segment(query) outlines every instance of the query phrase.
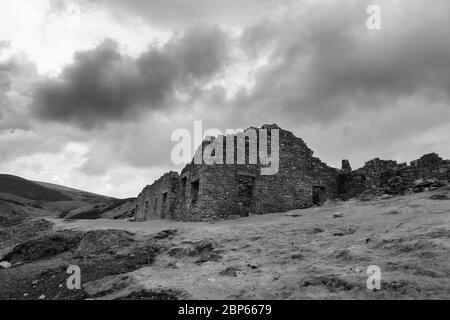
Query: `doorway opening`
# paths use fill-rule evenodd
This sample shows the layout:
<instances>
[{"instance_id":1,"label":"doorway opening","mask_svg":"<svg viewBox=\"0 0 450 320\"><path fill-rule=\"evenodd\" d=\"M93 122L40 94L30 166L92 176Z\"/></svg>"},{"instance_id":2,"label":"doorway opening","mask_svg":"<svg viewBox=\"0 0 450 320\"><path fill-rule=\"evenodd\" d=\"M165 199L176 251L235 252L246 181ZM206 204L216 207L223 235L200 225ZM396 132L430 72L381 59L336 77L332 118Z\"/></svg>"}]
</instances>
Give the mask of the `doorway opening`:
<instances>
[{"instance_id":1,"label":"doorway opening","mask_svg":"<svg viewBox=\"0 0 450 320\"><path fill-rule=\"evenodd\" d=\"M319 206L323 204L326 200L326 196L325 187L319 186L313 186L312 195L312 201L314 205Z\"/></svg>"},{"instance_id":2,"label":"doorway opening","mask_svg":"<svg viewBox=\"0 0 450 320\"><path fill-rule=\"evenodd\" d=\"M191 182L191 202L194 206L196 204L198 200L199 186L199 180L198 180Z\"/></svg>"},{"instance_id":3,"label":"doorway opening","mask_svg":"<svg viewBox=\"0 0 450 320\"><path fill-rule=\"evenodd\" d=\"M239 208L241 216L248 216L251 211L253 207L253 203L254 181L254 177L250 176L239 176L238 185Z\"/></svg>"},{"instance_id":4,"label":"doorway opening","mask_svg":"<svg viewBox=\"0 0 450 320\"><path fill-rule=\"evenodd\" d=\"M166 210L167 200L167 192L164 192L162 196L162 201L161 214L161 218L164 218Z\"/></svg>"}]
</instances>

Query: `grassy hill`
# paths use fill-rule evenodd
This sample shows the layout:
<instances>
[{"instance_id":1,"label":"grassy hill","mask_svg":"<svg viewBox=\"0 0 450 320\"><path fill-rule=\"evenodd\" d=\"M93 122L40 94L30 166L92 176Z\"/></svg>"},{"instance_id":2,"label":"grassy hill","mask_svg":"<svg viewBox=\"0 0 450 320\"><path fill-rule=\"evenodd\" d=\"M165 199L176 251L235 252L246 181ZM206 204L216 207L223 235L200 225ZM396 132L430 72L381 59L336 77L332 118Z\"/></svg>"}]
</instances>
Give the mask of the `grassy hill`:
<instances>
[{"instance_id":1,"label":"grassy hill","mask_svg":"<svg viewBox=\"0 0 450 320\"><path fill-rule=\"evenodd\" d=\"M112 200L116 198L106 196L88 192L81 190L64 186L54 184L45 182L33 181L35 183L41 186L46 188L60 193L72 199L73 200L82 201L93 204L107 200Z\"/></svg>"},{"instance_id":2,"label":"grassy hill","mask_svg":"<svg viewBox=\"0 0 450 320\"><path fill-rule=\"evenodd\" d=\"M37 183L16 176L10 175L0 174L0 192L15 195L24 198L28 199L48 202L63 201L68 201L73 200L70 196L65 195L58 191L47 188Z\"/></svg>"},{"instance_id":3,"label":"grassy hill","mask_svg":"<svg viewBox=\"0 0 450 320\"><path fill-rule=\"evenodd\" d=\"M134 214L135 199L124 199L122 200L50 183L29 180L16 176L5 174L0 174L0 226L6 226L15 224L28 217L69 217L75 219L85 218L90 219L94 219L102 217L114 219L128 217Z\"/></svg>"}]
</instances>

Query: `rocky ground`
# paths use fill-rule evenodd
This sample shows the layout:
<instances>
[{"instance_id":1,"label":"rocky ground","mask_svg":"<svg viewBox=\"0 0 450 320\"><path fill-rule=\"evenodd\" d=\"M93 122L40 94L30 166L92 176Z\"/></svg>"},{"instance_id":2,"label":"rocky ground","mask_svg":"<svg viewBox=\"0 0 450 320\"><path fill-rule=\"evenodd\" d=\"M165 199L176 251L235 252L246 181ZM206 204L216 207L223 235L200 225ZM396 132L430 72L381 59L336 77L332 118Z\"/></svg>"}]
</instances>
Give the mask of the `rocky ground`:
<instances>
[{"instance_id":1,"label":"rocky ground","mask_svg":"<svg viewBox=\"0 0 450 320\"><path fill-rule=\"evenodd\" d=\"M344 202L328 203L321 207L208 223L188 223L157 220L138 223L125 220L99 219L95 220L28 219L17 225L0 228L0 260L9 262L12 267L0 270L0 299L280 299L450 299L450 188L442 188L434 191L396 197L385 196L366 201L355 199ZM371 265L378 265L381 271L381 289L373 291L366 288L367 268ZM66 285L68 265L80 266L82 289L70 291Z\"/></svg>"}]
</instances>

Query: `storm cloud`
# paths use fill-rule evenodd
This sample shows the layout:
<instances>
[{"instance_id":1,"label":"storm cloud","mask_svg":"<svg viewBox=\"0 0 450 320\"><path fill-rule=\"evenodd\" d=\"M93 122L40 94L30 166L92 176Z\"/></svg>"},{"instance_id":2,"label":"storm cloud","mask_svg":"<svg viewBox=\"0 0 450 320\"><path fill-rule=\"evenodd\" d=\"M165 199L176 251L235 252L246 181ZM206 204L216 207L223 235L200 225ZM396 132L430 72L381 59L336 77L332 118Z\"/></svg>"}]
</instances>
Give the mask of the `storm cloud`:
<instances>
[{"instance_id":1,"label":"storm cloud","mask_svg":"<svg viewBox=\"0 0 450 320\"><path fill-rule=\"evenodd\" d=\"M175 35L161 47L153 46L136 58L122 54L116 41L107 39L94 49L76 53L73 63L64 67L60 75L55 78L42 81L36 85L34 98L33 113L41 119L71 123L87 129L99 126L108 121L136 118L143 110L161 110L182 103L177 96L181 94L188 98L223 69L227 61L227 34L218 27L213 26L195 25L179 35Z\"/></svg>"},{"instance_id":2,"label":"storm cloud","mask_svg":"<svg viewBox=\"0 0 450 320\"><path fill-rule=\"evenodd\" d=\"M264 21L246 28L242 37L242 45L251 57L269 51L268 63L256 71L254 87L249 90L242 90L235 103L248 108L267 109L275 108L293 121L306 123L315 122L325 123L344 116L351 112L361 112L394 107L404 99L414 97L417 102L421 101L426 105L440 101L448 104L450 93L450 41L445 41L450 25L448 14L450 4L446 1L435 1L432 7L421 1L410 1L400 7L383 2L382 9L382 29L375 31L365 28L365 9L369 3L361 2L339 2L327 3L327 10L323 9L323 4L312 5L302 14L293 14L281 21Z\"/></svg>"},{"instance_id":3,"label":"storm cloud","mask_svg":"<svg viewBox=\"0 0 450 320\"><path fill-rule=\"evenodd\" d=\"M230 0L226 1L220 0L173 0L159 1L137 0L76 0L87 10L98 7L105 8L111 11L116 15L128 14L134 16L138 16L145 20L150 25L161 28L179 28L188 26L199 21L206 23L237 24L241 24L247 21L255 21L268 14L273 16L278 10L282 10L285 4L289 4L291 0ZM62 10L69 0L54 0L54 6L55 10Z\"/></svg>"}]
</instances>

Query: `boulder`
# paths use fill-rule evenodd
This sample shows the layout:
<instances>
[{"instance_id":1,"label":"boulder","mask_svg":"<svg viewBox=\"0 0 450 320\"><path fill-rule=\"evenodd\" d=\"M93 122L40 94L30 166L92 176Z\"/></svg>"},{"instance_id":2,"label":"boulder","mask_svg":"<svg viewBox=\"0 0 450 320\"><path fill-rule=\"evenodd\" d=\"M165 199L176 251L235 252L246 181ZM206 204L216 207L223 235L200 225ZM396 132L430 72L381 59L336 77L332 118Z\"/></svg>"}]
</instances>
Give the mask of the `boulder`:
<instances>
[{"instance_id":1,"label":"boulder","mask_svg":"<svg viewBox=\"0 0 450 320\"><path fill-rule=\"evenodd\" d=\"M54 232L33 238L23 242L16 246L8 253L3 258L13 263L18 262L28 262L48 258L63 252L75 249L82 237L82 232L67 231L60 231Z\"/></svg>"},{"instance_id":2,"label":"boulder","mask_svg":"<svg viewBox=\"0 0 450 320\"><path fill-rule=\"evenodd\" d=\"M176 229L167 229L159 232L152 238L157 239L163 239L171 237L176 236L178 232Z\"/></svg>"},{"instance_id":3,"label":"boulder","mask_svg":"<svg viewBox=\"0 0 450 320\"><path fill-rule=\"evenodd\" d=\"M79 256L84 256L92 254L111 253L130 245L134 242L133 234L127 231L119 230L107 229L109 230L95 230L87 232L80 242L76 249L75 254Z\"/></svg>"},{"instance_id":4,"label":"boulder","mask_svg":"<svg viewBox=\"0 0 450 320\"><path fill-rule=\"evenodd\" d=\"M235 267L228 267L220 272L219 271L219 275L224 276L226 276L237 277L237 272L239 270Z\"/></svg>"},{"instance_id":5,"label":"boulder","mask_svg":"<svg viewBox=\"0 0 450 320\"><path fill-rule=\"evenodd\" d=\"M10 262L6 261L2 261L1 263L0 261L0 267L4 269L7 269L12 267L12 264Z\"/></svg>"},{"instance_id":6,"label":"boulder","mask_svg":"<svg viewBox=\"0 0 450 320\"><path fill-rule=\"evenodd\" d=\"M333 214L333 217L336 218L340 218L344 216L345 215L341 212L337 212Z\"/></svg>"}]
</instances>

